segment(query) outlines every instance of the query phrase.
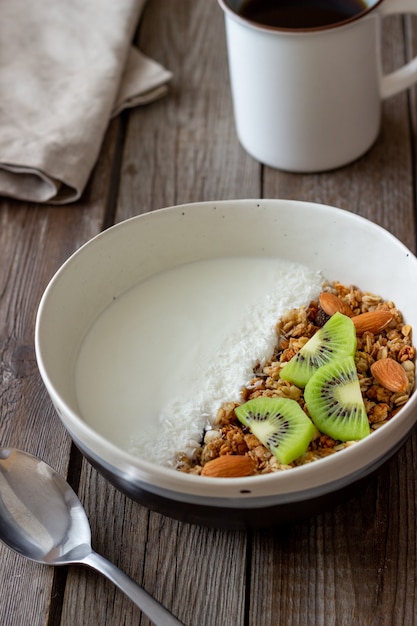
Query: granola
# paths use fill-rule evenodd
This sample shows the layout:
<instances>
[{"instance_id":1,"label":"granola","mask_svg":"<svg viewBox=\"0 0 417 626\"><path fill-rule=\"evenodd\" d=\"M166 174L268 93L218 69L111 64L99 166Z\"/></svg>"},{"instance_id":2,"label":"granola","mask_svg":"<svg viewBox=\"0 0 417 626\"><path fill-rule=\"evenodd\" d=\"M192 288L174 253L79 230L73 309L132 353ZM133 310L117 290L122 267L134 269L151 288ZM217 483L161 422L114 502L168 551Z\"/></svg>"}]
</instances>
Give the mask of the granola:
<instances>
[{"instance_id":1,"label":"granola","mask_svg":"<svg viewBox=\"0 0 417 626\"><path fill-rule=\"evenodd\" d=\"M362 291L354 286L347 287L336 281L323 287L324 291L335 294L352 309L354 315L371 311L389 311L394 317L387 327L377 334L367 331L358 337L355 361L363 397L371 429L371 433L388 422L408 400L415 384L415 349L412 343L412 328L404 322L402 314L391 301L385 301L378 295ZM218 410L214 425L205 433L200 447L196 449L192 458L182 455L177 458L176 467L179 471L199 475L207 462L224 455L248 455L254 461L256 474L265 474L288 469L315 461L333 454L356 443L337 441L317 431L306 453L288 465L281 464L261 442L237 419L234 410L239 403L226 401ZM317 301L312 301L308 306L290 310L277 322L277 341L273 356L263 366L259 365L254 369L252 380L242 390L241 403L260 396L289 398L295 400L306 410L302 390L290 382L280 379L280 370L329 318ZM372 374L370 368L374 362L389 357L401 364L408 379L408 389L404 392L392 392L381 385Z\"/></svg>"}]
</instances>

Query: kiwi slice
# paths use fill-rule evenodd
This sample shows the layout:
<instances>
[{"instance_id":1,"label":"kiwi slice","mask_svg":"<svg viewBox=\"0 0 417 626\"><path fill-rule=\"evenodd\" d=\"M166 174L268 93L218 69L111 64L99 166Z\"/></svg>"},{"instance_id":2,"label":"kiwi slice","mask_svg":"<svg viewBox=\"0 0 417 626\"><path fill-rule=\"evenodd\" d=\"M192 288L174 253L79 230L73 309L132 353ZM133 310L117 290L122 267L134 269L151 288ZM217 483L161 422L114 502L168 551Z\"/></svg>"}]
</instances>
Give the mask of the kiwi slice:
<instances>
[{"instance_id":1,"label":"kiwi slice","mask_svg":"<svg viewBox=\"0 0 417 626\"><path fill-rule=\"evenodd\" d=\"M316 431L312 422L300 406L295 400L283 398L257 397L237 407L235 412L239 420L250 429L253 434L269 449L282 464L289 464L305 452Z\"/></svg>"},{"instance_id":2,"label":"kiwi slice","mask_svg":"<svg viewBox=\"0 0 417 626\"><path fill-rule=\"evenodd\" d=\"M311 376L321 367L335 360L348 356L354 356L357 343L356 330L351 318L337 311L307 342L282 369L280 375L282 379L287 380L302 388L304 388Z\"/></svg>"},{"instance_id":3,"label":"kiwi slice","mask_svg":"<svg viewBox=\"0 0 417 626\"><path fill-rule=\"evenodd\" d=\"M304 390L304 397L308 411L318 430L336 440L347 441L362 439L370 433L370 428L362 396L354 358L350 356L321 367L309 380Z\"/></svg>"}]
</instances>

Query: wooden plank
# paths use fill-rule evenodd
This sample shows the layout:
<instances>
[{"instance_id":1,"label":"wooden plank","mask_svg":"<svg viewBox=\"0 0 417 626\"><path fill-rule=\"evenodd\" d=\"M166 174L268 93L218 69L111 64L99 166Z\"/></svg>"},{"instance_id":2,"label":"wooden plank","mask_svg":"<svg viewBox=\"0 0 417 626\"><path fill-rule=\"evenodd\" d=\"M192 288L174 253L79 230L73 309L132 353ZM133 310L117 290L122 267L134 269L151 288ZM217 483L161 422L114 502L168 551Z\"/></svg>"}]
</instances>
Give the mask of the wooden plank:
<instances>
[{"instance_id":1,"label":"wooden plank","mask_svg":"<svg viewBox=\"0 0 417 626\"><path fill-rule=\"evenodd\" d=\"M416 456L416 439L413 435L399 455L378 476L371 478L357 497L307 522L267 533L258 533L254 541L251 597L258 599L252 610L252 623L260 626L280 623L301 626L306 623L333 625L358 624L387 625L416 624L416 541L415 532L416 496L414 483L411 479Z\"/></svg>"},{"instance_id":2,"label":"wooden plank","mask_svg":"<svg viewBox=\"0 0 417 626\"><path fill-rule=\"evenodd\" d=\"M233 598L236 589L241 589L241 568L236 566L236 561L241 555L244 533L225 532L184 524L152 512L122 495L100 476L88 464L83 469L81 497L85 504L92 528L94 548L128 574L169 609L188 626L211 625L215 622L230 626L243 623L244 592L236 608ZM71 568L68 577L61 626L68 626L78 623L88 626L103 624L107 626L118 626L122 615L124 625L152 624L127 598L100 575L87 569Z\"/></svg>"},{"instance_id":3,"label":"wooden plank","mask_svg":"<svg viewBox=\"0 0 417 626\"><path fill-rule=\"evenodd\" d=\"M222 199L260 197L260 166L244 152L237 140L233 119L224 33L223 14L216 2L185 0L174 3L169 0L156 0L148 5L140 29L139 45L144 51L172 71L174 75L169 94L158 102L131 112L128 122L117 217L121 220L136 214L185 202Z\"/></svg>"},{"instance_id":4,"label":"wooden plank","mask_svg":"<svg viewBox=\"0 0 417 626\"><path fill-rule=\"evenodd\" d=\"M42 293L53 274L72 252L101 229L106 209L106 191L109 187L114 147L118 123L114 123L108 133L96 170L83 198L75 205L60 207L38 205L2 199L0 205L0 410L1 414L0 435L2 445L18 447L41 457L62 473L66 474L71 444L70 440L54 411L37 369L34 348L34 328L37 309ZM54 569L32 563L9 551L4 545L0 545L0 583L3 601L0 609L1 623L16 626L38 625L48 624Z\"/></svg>"},{"instance_id":5,"label":"wooden plank","mask_svg":"<svg viewBox=\"0 0 417 626\"><path fill-rule=\"evenodd\" d=\"M415 485L415 465L417 438L415 432L400 453L351 500L304 523L268 532L254 533L252 556L250 624L261 626L284 624L294 626L309 623L330 625L367 624L372 625L415 624L417 599L415 584L417 569L415 519L417 503ZM407 94L402 94L384 102L381 134L372 150L355 163L337 171L314 175L294 175L265 170L265 196L284 197L324 203L343 208L369 218L389 230L412 249L416 249L413 197L414 171L411 156L410 124L407 107ZM383 47L385 67L391 69L405 62L401 21L396 17L387 20ZM341 245L349 245L341 232Z\"/></svg>"},{"instance_id":6,"label":"wooden plank","mask_svg":"<svg viewBox=\"0 0 417 626\"><path fill-rule=\"evenodd\" d=\"M223 28L223 16L215 3L189 1L178 3L159 0L148 4L140 30L140 48L174 72L172 91L166 98L147 107L131 111L128 116L116 222L142 212L181 202L222 197L258 197L260 192L260 166L246 155L237 143L231 119L231 106L223 38L221 47L212 44L214 33ZM245 533L220 531L183 524L146 510L123 496L102 480L88 465L84 464L80 489L88 507L97 549L112 560L159 599L188 626L211 626L215 623L230 626L244 625L246 550ZM123 624L137 624L141 613L121 594L95 573L69 570L61 623L65 626L76 623L118 625L123 614ZM142 616L141 625L150 623Z\"/></svg>"},{"instance_id":7,"label":"wooden plank","mask_svg":"<svg viewBox=\"0 0 417 626\"><path fill-rule=\"evenodd\" d=\"M121 495L84 462L79 490L91 522L95 548L146 587L189 626L221 624L227 626L292 624L412 623L415 603L415 488L410 486L417 445L413 436L399 456L352 501L305 523L288 528L247 534L212 530L183 524L151 512ZM155 0L146 8L139 39L142 49L174 71L172 94L159 102L127 115L126 139L116 222L135 214L184 201L261 196L261 169L239 146L234 132L224 46L212 46L224 24L216 2ZM305 199L334 204L368 216L389 228L410 246L415 246L412 210L412 179L403 95L384 107L384 128L378 145L360 162L333 174L302 177L265 170L265 196ZM97 573L81 568L69 569L60 626L76 624L149 624L135 607ZM250 566L250 613L245 615L246 565ZM45 570L34 565L33 580ZM381 180L375 179L375 167L381 172ZM247 548L252 554L248 565L246 559ZM54 455L52 444L44 452ZM396 56L398 47L388 47ZM5 615L14 615L12 606ZM9 588L22 590L13 583Z\"/></svg>"}]
</instances>

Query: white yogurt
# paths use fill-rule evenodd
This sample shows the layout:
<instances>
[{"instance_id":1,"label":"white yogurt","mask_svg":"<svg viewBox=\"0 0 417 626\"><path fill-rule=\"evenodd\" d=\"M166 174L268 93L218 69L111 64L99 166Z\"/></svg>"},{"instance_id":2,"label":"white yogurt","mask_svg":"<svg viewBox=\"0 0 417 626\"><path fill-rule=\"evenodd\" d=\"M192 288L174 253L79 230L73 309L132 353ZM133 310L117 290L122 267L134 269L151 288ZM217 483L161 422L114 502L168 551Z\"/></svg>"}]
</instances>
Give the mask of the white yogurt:
<instances>
[{"instance_id":1,"label":"white yogurt","mask_svg":"<svg viewBox=\"0 0 417 626\"><path fill-rule=\"evenodd\" d=\"M76 393L81 413L86 422L118 446L142 458L164 465L171 465L177 452L187 451L190 455L201 439L204 428L214 420L218 408L224 401L239 400L241 388L252 378L253 367L258 361L264 362L271 356L276 340L275 325L281 315L291 308L305 304L318 295L323 282L323 275L303 266L278 259L252 258L224 258L196 262L180 266L147 279L116 299L93 324L81 347L76 366Z\"/></svg>"}]
</instances>

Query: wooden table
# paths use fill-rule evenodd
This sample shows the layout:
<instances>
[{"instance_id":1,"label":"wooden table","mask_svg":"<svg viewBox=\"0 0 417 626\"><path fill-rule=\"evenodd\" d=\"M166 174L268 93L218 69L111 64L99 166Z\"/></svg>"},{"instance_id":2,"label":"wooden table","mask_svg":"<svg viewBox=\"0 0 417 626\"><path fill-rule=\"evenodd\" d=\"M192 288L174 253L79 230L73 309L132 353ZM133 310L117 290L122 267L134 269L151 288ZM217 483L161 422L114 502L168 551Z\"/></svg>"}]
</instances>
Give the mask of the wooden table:
<instances>
[{"instance_id":1,"label":"wooden table","mask_svg":"<svg viewBox=\"0 0 417 626\"><path fill-rule=\"evenodd\" d=\"M78 454L55 413L39 376L34 353L34 326L38 302L51 276L70 254L99 231L130 216L176 204L203 200L269 197L315 201L345 208L379 223L415 251L416 139L417 104L413 90L384 102L382 131L375 147L359 161L338 171L316 175L292 175L263 167L247 155L237 142L233 121L222 14L215 0L150 0L136 36L141 49L174 72L170 95L152 105L125 113L110 123L94 173L81 200L72 206L56 207L0 199L0 433L2 445L19 447L41 457L71 480L85 506L92 526L93 546L163 602L187 626L417 625L417 492L415 476L417 465L417 438L415 432L395 458L350 501L301 524L255 532L213 530L181 523L152 512L117 492ZM0 624L5 626L144 625L151 623L120 592L93 570L74 566L53 569L30 562L0 545ZM383 47L386 70L400 65L416 46L417 22L397 17L387 19ZM340 245L350 245L340 232Z\"/></svg>"}]
</instances>

